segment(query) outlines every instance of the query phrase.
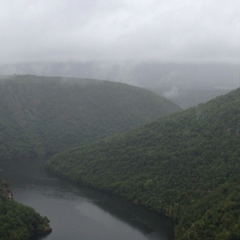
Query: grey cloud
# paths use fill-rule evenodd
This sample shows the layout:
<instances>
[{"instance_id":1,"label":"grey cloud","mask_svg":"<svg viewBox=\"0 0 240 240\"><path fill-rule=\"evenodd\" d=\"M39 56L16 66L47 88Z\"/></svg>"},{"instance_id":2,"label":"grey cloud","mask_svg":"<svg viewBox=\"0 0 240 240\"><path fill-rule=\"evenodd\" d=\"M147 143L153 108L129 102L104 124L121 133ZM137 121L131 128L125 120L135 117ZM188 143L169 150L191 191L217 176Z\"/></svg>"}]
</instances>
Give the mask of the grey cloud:
<instances>
[{"instance_id":1,"label":"grey cloud","mask_svg":"<svg viewBox=\"0 0 240 240\"><path fill-rule=\"evenodd\" d=\"M1 52L0 63L40 61L103 61L125 60L146 61L153 60L165 62L237 62L239 58L239 29L240 17L239 12L240 4L238 0L227 1L223 0L205 0L197 1L187 0L179 1L175 0L167 1L163 0L159 1L149 0L138 1L134 0L118 0L114 1L106 0L54 0L50 1L44 0L34 0L12 1L2 0L0 4L0 35L1 39L0 46Z\"/></svg>"},{"instance_id":2,"label":"grey cloud","mask_svg":"<svg viewBox=\"0 0 240 240\"><path fill-rule=\"evenodd\" d=\"M168 99L172 99L176 98L179 94L178 92L178 88L174 87L173 87L169 90L164 92L163 95L164 97Z\"/></svg>"}]
</instances>

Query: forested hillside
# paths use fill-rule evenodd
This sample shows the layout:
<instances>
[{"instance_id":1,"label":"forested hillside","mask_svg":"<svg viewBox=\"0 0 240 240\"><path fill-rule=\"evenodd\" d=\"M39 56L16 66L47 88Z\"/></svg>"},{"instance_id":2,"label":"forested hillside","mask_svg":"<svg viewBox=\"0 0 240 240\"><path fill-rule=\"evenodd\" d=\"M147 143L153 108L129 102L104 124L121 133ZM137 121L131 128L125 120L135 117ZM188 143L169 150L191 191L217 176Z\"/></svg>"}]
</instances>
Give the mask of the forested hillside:
<instances>
[{"instance_id":1,"label":"forested hillside","mask_svg":"<svg viewBox=\"0 0 240 240\"><path fill-rule=\"evenodd\" d=\"M31 208L15 202L12 198L11 194L7 187L6 183L0 181L0 240L17 240L30 239L30 237L51 233L51 229L49 226L49 221L46 217L42 217Z\"/></svg>"},{"instance_id":2,"label":"forested hillside","mask_svg":"<svg viewBox=\"0 0 240 240\"><path fill-rule=\"evenodd\" d=\"M165 99L147 90L123 84L97 80L53 77L40 77L28 75L22 76L0 77L0 157L3 158L29 157L41 154L46 154L50 155L64 149L75 146L131 129L144 123L149 122L164 115L180 110L176 105Z\"/></svg>"},{"instance_id":3,"label":"forested hillside","mask_svg":"<svg viewBox=\"0 0 240 240\"><path fill-rule=\"evenodd\" d=\"M67 148L80 145L118 133L123 132L147 122L151 121L164 115L181 110L176 105L165 99L149 91L124 84L97 80L85 79L64 78L56 77L52 78L27 75L27 76L0 77L0 161L7 161L11 158L15 160L44 155L48 156L52 154ZM1 182L0 187L0 239L14 240L27 239L33 235L49 230L47 219L42 217L33 210L17 203L7 198L3 193L7 191Z\"/></svg>"},{"instance_id":4,"label":"forested hillside","mask_svg":"<svg viewBox=\"0 0 240 240\"><path fill-rule=\"evenodd\" d=\"M235 240L240 239L240 115L240 88L226 95L176 114L162 118L157 121L131 131L87 146L73 149L55 156L48 163L48 169L59 176L69 179L77 183L81 183L111 192L128 199L138 204L142 204L152 209L174 217L176 224L176 238L183 240Z\"/></svg>"}]
</instances>

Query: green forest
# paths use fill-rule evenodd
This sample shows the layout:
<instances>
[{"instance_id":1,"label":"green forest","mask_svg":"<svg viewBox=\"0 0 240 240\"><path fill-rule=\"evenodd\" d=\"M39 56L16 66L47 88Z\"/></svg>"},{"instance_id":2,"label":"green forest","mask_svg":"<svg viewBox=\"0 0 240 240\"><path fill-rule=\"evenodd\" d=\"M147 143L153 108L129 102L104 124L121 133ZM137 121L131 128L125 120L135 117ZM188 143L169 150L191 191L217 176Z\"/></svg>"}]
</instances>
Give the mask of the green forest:
<instances>
[{"instance_id":1,"label":"green forest","mask_svg":"<svg viewBox=\"0 0 240 240\"><path fill-rule=\"evenodd\" d=\"M42 77L29 75L25 76L20 76L16 75L0 79L0 158L19 158L43 155L49 156L70 147L78 146L99 139L132 129L145 123L150 122L164 115L172 113L181 110L179 107L162 97L147 90L125 84L106 81L87 79L52 77Z\"/></svg>"},{"instance_id":2,"label":"green forest","mask_svg":"<svg viewBox=\"0 0 240 240\"><path fill-rule=\"evenodd\" d=\"M55 77L42 77L29 75L23 76L14 76L0 77L0 161L19 161L30 158L36 158L40 156L48 157L70 147L79 146L89 143L97 139L102 139L108 136L127 131L133 128L168 114L181 110L178 106L163 98L147 90L125 84L99 80ZM7 188L3 182L0 182L1 191L0 194L0 240L25 240L36 234L50 232L49 224L47 218L43 218L32 209L17 203L13 200L9 199L6 194Z\"/></svg>"},{"instance_id":3,"label":"green forest","mask_svg":"<svg viewBox=\"0 0 240 240\"><path fill-rule=\"evenodd\" d=\"M98 80L52 77L41 77L28 75L0 78L0 161L18 161L22 159L40 156L49 158L46 167L51 173L68 180L112 193L155 211L172 217L176 224L175 231L176 239L183 240L213 239L218 240L231 240L240 239L240 175L240 108L240 89L184 111L169 101L149 91L124 84ZM38 214L32 209L17 203L9 198L6 184L1 181L0 216L1 220L0 239L26 239L35 234L50 231L48 219Z\"/></svg>"},{"instance_id":4,"label":"green forest","mask_svg":"<svg viewBox=\"0 0 240 240\"><path fill-rule=\"evenodd\" d=\"M49 225L49 221L46 217L42 217L31 208L18 203L13 200L10 192L8 188L7 184L0 180L0 236L0 240L17 240L30 239L31 237L48 234L52 231Z\"/></svg>"},{"instance_id":5,"label":"green forest","mask_svg":"<svg viewBox=\"0 0 240 240\"><path fill-rule=\"evenodd\" d=\"M165 214L174 218L176 225L175 231L176 239L183 240L235 240L240 239L240 110L239 106L240 100L240 88L224 96L218 97L205 104L201 104L196 107L164 117L156 121L137 128L126 133L119 134L115 136L63 152L51 158L47 164L49 171L63 178L82 184L110 192L161 213Z\"/></svg>"}]
</instances>

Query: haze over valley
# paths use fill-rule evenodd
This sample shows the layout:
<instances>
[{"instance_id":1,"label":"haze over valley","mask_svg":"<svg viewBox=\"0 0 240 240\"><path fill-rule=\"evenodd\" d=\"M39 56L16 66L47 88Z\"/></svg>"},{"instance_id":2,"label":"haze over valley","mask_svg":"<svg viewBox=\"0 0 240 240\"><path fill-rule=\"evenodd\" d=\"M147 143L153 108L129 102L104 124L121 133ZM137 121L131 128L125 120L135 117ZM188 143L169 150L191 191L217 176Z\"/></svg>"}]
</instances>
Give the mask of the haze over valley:
<instances>
[{"instance_id":1,"label":"haze over valley","mask_svg":"<svg viewBox=\"0 0 240 240\"><path fill-rule=\"evenodd\" d=\"M238 0L227 1L207 0L196 1L120 0L113 1L93 0L11 1L3 0L0 4L0 169L0 240L29 240L35 239L58 240L204 240L240 240L240 180L240 137L240 4Z\"/></svg>"},{"instance_id":2,"label":"haze over valley","mask_svg":"<svg viewBox=\"0 0 240 240\"><path fill-rule=\"evenodd\" d=\"M217 63L164 63L156 61L145 61L141 62L133 61L117 61L113 62L105 61L93 62L40 62L0 65L0 73L4 75L21 74L30 74L44 76L55 76L99 79L125 83L136 86L148 89L168 99L185 109L207 101L217 96L222 95L238 87L239 87L239 64Z\"/></svg>"}]
</instances>

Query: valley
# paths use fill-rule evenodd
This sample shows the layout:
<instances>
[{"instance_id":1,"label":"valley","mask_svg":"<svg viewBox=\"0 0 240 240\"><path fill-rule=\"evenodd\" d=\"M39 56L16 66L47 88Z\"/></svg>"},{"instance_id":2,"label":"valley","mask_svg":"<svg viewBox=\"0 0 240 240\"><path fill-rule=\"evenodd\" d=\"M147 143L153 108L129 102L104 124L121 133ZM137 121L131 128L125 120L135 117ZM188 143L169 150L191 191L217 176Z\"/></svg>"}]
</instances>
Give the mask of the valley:
<instances>
[{"instance_id":1,"label":"valley","mask_svg":"<svg viewBox=\"0 0 240 240\"><path fill-rule=\"evenodd\" d=\"M57 77L51 78L27 75L5 78L0 81L1 102L0 135L0 163L11 163L13 167L30 159L40 159L41 164L46 163L46 168L50 173L79 186L102 191L109 193L155 212L171 217L175 223L175 239L183 240L202 239L231 240L240 238L239 207L239 175L240 169L239 156L240 110L239 112L240 93L239 89L183 111L175 104L147 90L119 83L87 79L69 79ZM33 170L29 169L29 177Z\"/></svg>"},{"instance_id":2,"label":"valley","mask_svg":"<svg viewBox=\"0 0 240 240\"><path fill-rule=\"evenodd\" d=\"M28 188L39 173L33 171L41 162L42 166L49 157L66 149L87 144L121 132L125 132L131 129L177 111L181 111L180 107L150 91L124 84L98 80L55 77L44 77L29 75L1 76L0 83L0 158L1 178L8 180L9 174L19 182L22 178L16 177L25 173L25 187L30 190L21 193L28 195L23 202L14 191L17 200L38 209L32 201L35 194L43 194L38 196L44 202L50 201L44 208L39 210L41 214L46 215L55 209L49 198L44 198L44 192L34 193ZM7 223L0 229L0 240L23 240L28 239L32 236L33 232L37 235L43 231L38 229L43 225L48 229L49 223L47 218L43 218L32 210L13 201L7 200L2 196L0 218ZM49 235L58 240L63 227L56 227L57 220L55 216L57 212L49 216L54 219L52 223L57 233ZM70 236L75 231L74 240L79 232L68 226L65 233ZM26 219L26 226L21 223L27 211L32 211L30 217ZM39 218L40 227L36 226L34 214ZM14 213L16 219L20 216L18 223L8 215ZM62 214L70 215L73 209L66 207L70 211ZM134 231L129 228L130 236L135 235ZM142 234L141 239L151 239ZM9 179L10 188L14 187ZM5 167L8 163L8 175ZM30 161L24 167L23 168L25 161ZM65 204L72 204L71 199ZM136 240L137 236L141 233L136 233ZM75 220L79 218L78 214Z\"/></svg>"}]
</instances>

